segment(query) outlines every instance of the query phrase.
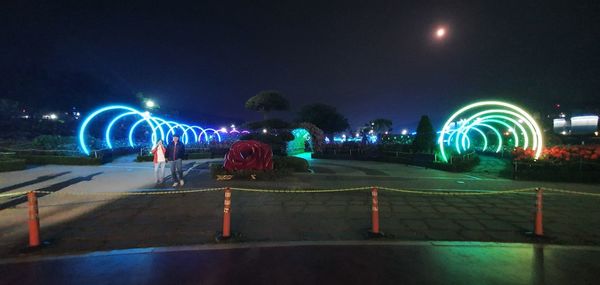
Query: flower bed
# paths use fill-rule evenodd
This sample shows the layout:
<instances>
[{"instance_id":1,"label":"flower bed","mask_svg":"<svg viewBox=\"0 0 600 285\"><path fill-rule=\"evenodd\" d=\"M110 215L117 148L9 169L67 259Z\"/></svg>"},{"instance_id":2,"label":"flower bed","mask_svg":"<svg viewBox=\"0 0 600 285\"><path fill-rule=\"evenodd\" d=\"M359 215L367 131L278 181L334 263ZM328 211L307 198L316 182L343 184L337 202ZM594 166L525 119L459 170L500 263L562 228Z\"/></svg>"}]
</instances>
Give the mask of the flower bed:
<instances>
[{"instance_id":1,"label":"flower bed","mask_svg":"<svg viewBox=\"0 0 600 285\"><path fill-rule=\"evenodd\" d=\"M595 182L600 181L600 145L580 146L555 146L544 149L539 160L534 160L534 155L533 150L518 148L513 151L513 176L515 179L538 180L582 182Z\"/></svg>"},{"instance_id":2,"label":"flower bed","mask_svg":"<svg viewBox=\"0 0 600 285\"><path fill-rule=\"evenodd\" d=\"M557 163L564 162L581 160L586 161L600 161L600 145L582 145L580 146L554 146L543 150L540 160L548 161ZM518 147L513 152L514 161L534 161L534 151L531 149L525 149Z\"/></svg>"}]
</instances>

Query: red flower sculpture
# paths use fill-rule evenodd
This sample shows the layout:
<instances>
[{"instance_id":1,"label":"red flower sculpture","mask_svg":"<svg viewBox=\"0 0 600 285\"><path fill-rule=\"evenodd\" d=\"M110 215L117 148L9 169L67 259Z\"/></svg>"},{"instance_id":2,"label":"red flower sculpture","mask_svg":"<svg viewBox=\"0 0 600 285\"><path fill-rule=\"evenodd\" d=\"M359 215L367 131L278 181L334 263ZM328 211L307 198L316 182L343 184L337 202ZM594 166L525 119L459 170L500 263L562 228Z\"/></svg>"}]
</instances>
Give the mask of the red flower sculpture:
<instances>
[{"instance_id":1,"label":"red flower sculpture","mask_svg":"<svg viewBox=\"0 0 600 285\"><path fill-rule=\"evenodd\" d=\"M268 170L273 169L272 150L270 145L258 141L250 140L242 140L234 143L227 154L225 155L223 168L228 171L247 170Z\"/></svg>"}]
</instances>

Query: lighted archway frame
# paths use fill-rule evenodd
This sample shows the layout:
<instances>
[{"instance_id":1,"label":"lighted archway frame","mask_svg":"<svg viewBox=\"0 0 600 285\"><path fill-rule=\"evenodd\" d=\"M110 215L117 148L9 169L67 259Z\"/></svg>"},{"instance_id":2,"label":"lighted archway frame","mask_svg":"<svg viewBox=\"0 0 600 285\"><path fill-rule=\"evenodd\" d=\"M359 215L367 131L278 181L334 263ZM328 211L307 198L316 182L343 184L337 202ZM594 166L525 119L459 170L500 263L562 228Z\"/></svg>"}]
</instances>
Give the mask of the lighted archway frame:
<instances>
[{"instance_id":1,"label":"lighted archway frame","mask_svg":"<svg viewBox=\"0 0 600 285\"><path fill-rule=\"evenodd\" d=\"M511 118L507 116L501 115L487 115L479 118L474 123L467 127L465 129L461 134L464 137L461 141L463 151L470 147L470 146L465 147L464 141L467 134L470 129L477 125L483 125L483 123L497 123L504 126L509 129L514 129L511 132L514 138L514 146L516 147L520 146L524 148L528 148L528 136L524 135L527 132L520 122ZM485 125L497 135L499 144L496 152L500 152L502 145L502 139L501 135L495 127ZM457 130L453 130L450 134L447 143L449 147L452 141L452 136L457 133ZM520 133L523 138L523 145L521 145L519 139L519 135L513 127L516 127L522 132ZM461 150L457 144L456 146L457 152L460 154ZM510 124L501 120L505 120L514 124L511 127ZM487 150L484 146L483 151Z\"/></svg>"},{"instance_id":2,"label":"lighted archway frame","mask_svg":"<svg viewBox=\"0 0 600 285\"><path fill-rule=\"evenodd\" d=\"M115 123L128 116L135 116L142 117L129 127L128 138L129 146L134 147L134 134L136 127L145 122L152 131L150 139L154 145L158 139L166 140L179 128L182 132L182 140L185 144L189 142L189 137L193 137L194 142L201 142L201 137L204 133L205 141L210 141L206 131L211 131L217 135L219 141L222 141L218 131L210 128L205 129L199 126L183 124L173 121L169 121L153 116L148 112L143 112L124 105L110 105L99 109L93 112L84 119L79 129L78 136L79 144L81 149L85 154L90 155L90 150L86 143L85 137L87 129L90 123L99 115L106 112L110 112L121 111L109 121L104 131L104 135L107 147L112 149L111 135L111 131Z\"/></svg>"},{"instance_id":3,"label":"lighted archway frame","mask_svg":"<svg viewBox=\"0 0 600 285\"><path fill-rule=\"evenodd\" d=\"M86 154L89 155L90 151L86 144L85 140L85 136L87 127L94 118L100 114L109 111L118 110L127 111L127 113L133 113L142 117L147 124L148 124L150 128L153 128L153 124L151 121L149 113L145 112L141 112L133 108L127 106L121 105L110 105L112 106L107 106L99 109L91 113L82 123L80 127L78 137L81 150Z\"/></svg>"},{"instance_id":4,"label":"lighted archway frame","mask_svg":"<svg viewBox=\"0 0 600 285\"><path fill-rule=\"evenodd\" d=\"M297 149L301 149L303 153L304 152L305 142L308 142L311 150L313 150L314 149L313 144L312 137L307 129L303 128L297 128L291 131L291 132L294 137L294 139L288 142L287 145L287 149L288 153Z\"/></svg>"},{"instance_id":5,"label":"lighted archway frame","mask_svg":"<svg viewBox=\"0 0 600 285\"><path fill-rule=\"evenodd\" d=\"M222 140L222 139L219 133L220 133L220 131L212 128L207 128L202 131L202 133L198 136L204 135L207 143L210 141L210 137L208 136L208 132L211 132L217 136L218 142L221 142Z\"/></svg>"},{"instance_id":6,"label":"lighted archway frame","mask_svg":"<svg viewBox=\"0 0 600 285\"><path fill-rule=\"evenodd\" d=\"M461 149L458 143L460 139L463 151L465 151L471 146L465 147L465 139L468 138L467 133L476 126L484 126L488 128L494 132L497 136L498 146L495 152L497 153L501 151L503 143L502 135L500 133L496 128L489 124L492 123L497 123L506 127L507 128L512 128L510 125L503 121L498 120L494 119L481 119L467 127L457 136L461 136L462 139L457 138L455 141L457 153L461 153ZM516 132L512 132L515 142L514 146L517 147L519 144L519 138Z\"/></svg>"},{"instance_id":7,"label":"lighted archway frame","mask_svg":"<svg viewBox=\"0 0 600 285\"><path fill-rule=\"evenodd\" d=\"M451 144L453 140L460 154L460 146L459 141L464 142L462 137L467 135L470 129L483 123L490 124L499 121L510 122L516 127L511 130L516 137L515 142L517 144L518 137L516 133L518 128L523 137L523 143L524 149L528 147L530 142L535 154L533 158L538 159L542 153L543 145L543 138L541 130L538 124L528 112L518 106L508 103L500 101L483 101L468 105L460 109L451 116L445 123L438 138L438 142L441 158L445 163L449 160L446 152L445 143ZM460 116L469 116L468 119L461 121L462 124L455 129L451 129L451 125Z\"/></svg>"},{"instance_id":8,"label":"lighted archway frame","mask_svg":"<svg viewBox=\"0 0 600 285\"><path fill-rule=\"evenodd\" d=\"M503 140L501 135L499 131L491 125L481 122L476 125L471 126L462 133L462 139L458 139L458 134L457 137L456 142L460 141L464 151L470 147L470 139L466 134L471 130L475 130L483 136L484 140L484 144L483 151L487 151L488 142L486 134L477 127L485 127L491 130L495 133L497 138L498 146L495 152L499 152L502 148ZM457 144L457 151L460 152L460 149ZM469 142L467 146L465 146L465 141Z\"/></svg>"}]
</instances>

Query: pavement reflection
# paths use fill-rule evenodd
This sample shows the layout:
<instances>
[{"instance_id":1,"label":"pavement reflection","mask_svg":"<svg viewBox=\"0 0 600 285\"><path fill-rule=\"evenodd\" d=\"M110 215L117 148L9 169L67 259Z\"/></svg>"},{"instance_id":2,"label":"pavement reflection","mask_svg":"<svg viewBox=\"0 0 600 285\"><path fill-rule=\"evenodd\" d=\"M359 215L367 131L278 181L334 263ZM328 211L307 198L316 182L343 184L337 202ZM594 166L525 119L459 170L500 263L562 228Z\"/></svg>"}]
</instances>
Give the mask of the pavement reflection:
<instances>
[{"instance_id":1,"label":"pavement reflection","mask_svg":"<svg viewBox=\"0 0 600 285\"><path fill-rule=\"evenodd\" d=\"M241 284L465 284L592 284L600 275L600 247L547 246L531 244L480 243L462 242L416 242L358 241L354 242L315 242L251 243L123 250L72 256L44 257L30 257L0 260L1 284Z\"/></svg>"}]
</instances>

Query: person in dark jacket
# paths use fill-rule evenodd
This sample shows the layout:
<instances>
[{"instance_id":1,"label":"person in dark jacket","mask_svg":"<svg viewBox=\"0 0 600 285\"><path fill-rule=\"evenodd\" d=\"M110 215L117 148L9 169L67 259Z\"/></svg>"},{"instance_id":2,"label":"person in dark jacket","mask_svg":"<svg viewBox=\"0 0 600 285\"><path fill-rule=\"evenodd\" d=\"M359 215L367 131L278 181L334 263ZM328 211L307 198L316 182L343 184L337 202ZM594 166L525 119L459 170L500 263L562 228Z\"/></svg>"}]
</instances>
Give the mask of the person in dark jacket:
<instances>
[{"instance_id":1,"label":"person in dark jacket","mask_svg":"<svg viewBox=\"0 0 600 285\"><path fill-rule=\"evenodd\" d=\"M166 153L167 159L170 163L170 165L172 176L174 182L173 187L182 186L184 185L182 166L182 161L185 155L185 148L184 143L180 142L178 133L173 135L173 140L167 147Z\"/></svg>"}]
</instances>

